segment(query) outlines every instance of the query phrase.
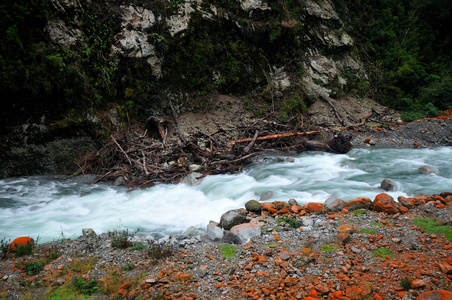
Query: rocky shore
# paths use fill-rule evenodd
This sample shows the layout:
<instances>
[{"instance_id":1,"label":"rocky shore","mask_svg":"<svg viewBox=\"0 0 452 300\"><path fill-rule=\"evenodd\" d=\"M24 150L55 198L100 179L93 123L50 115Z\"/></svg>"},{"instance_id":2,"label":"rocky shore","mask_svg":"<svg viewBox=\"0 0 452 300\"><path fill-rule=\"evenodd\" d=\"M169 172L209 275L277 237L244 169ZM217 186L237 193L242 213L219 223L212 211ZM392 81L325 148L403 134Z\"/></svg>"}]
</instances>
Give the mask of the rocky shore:
<instances>
[{"instance_id":1,"label":"rocky shore","mask_svg":"<svg viewBox=\"0 0 452 300\"><path fill-rule=\"evenodd\" d=\"M452 192L432 196L419 196L412 199L399 196L398 203L386 194L379 194L375 199L359 198L346 203L338 199L330 199L324 203L310 203L301 207L296 201L263 203L249 201L244 208L225 213L220 221L221 227L213 222L203 229L189 228L184 234L165 237L132 235L126 232L111 232L97 235L91 230L84 230L83 235L73 241L65 239L37 245L31 255L19 256L11 252L1 260L0 275L1 281L0 296L4 299L394 299L452 299Z\"/></svg>"}]
</instances>

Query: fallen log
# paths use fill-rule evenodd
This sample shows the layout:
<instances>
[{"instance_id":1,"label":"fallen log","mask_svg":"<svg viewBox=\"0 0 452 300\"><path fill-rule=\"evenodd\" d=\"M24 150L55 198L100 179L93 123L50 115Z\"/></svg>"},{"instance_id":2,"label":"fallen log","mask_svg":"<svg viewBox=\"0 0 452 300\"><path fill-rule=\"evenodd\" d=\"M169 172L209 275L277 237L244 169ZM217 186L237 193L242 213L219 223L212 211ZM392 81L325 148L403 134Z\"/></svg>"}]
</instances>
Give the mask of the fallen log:
<instances>
[{"instance_id":1,"label":"fallen log","mask_svg":"<svg viewBox=\"0 0 452 300\"><path fill-rule=\"evenodd\" d=\"M320 98L328 103L333 109L335 113L335 114L339 121L341 125L345 125L344 124L342 120L339 115L339 114L336 108L332 103L333 102L331 102L329 97L323 95L319 95Z\"/></svg>"}]
</instances>

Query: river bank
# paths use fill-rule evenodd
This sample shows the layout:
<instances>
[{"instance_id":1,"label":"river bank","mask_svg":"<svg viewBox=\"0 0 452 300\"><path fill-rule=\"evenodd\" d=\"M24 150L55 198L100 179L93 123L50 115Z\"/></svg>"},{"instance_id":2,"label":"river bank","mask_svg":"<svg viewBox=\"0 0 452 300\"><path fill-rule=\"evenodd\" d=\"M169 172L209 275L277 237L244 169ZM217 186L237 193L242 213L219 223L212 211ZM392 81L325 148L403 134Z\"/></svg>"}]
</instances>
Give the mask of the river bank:
<instances>
[{"instance_id":1,"label":"river bank","mask_svg":"<svg viewBox=\"0 0 452 300\"><path fill-rule=\"evenodd\" d=\"M330 203L320 208L315 203L300 207L291 199L290 204L277 201L262 207L260 212L246 212L247 224L261 224L261 233L246 243L233 245L228 238L213 242L206 234L205 229L191 229L184 233L161 239L157 236L140 237L122 232L112 232L96 235L88 230L76 240L65 239L38 245L32 255L3 259L1 265L1 295L6 299L77 299L85 297L92 299L254 299L377 299L449 299L452 292L452 209L450 193L442 193L443 197L417 197L407 202L400 200L408 206L415 205L409 208L396 204L397 211L376 212L376 205L363 197L350 202L345 210ZM419 296L432 290L443 290L443 298ZM41 269L36 266L39 261Z\"/></svg>"}]
</instances>

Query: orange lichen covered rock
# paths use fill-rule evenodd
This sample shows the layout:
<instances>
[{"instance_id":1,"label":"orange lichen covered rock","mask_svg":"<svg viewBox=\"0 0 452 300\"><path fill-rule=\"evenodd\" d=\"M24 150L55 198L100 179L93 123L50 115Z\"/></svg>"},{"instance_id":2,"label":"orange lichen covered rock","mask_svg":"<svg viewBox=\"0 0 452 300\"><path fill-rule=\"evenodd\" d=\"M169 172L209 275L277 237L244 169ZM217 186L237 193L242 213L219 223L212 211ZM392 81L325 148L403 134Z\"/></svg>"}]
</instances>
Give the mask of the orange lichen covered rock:
<instances>
[{"instance_id":1,"label":"orange lichen covered rock","mask_svg":"<svg viewBox=\"0 0 452 300\"><path fill-rule=\"evenodd\" d=\"M373 210L379 212L383 212L389 214L395 214L399 212L399 210L396 203L393 198L389 195L385 193L381 193L376 196L374 201Z\"/></svg>"},{"instance_id":2,"label":"orange lichen covered rock","mask_svg":"<svg viewBox=\"0 0 452 300\"><path fill-rule=\"evenodd\" d=\"M321 203L309 202L306 207L307 212L316 214L320 214L323 213L323 204Z\"/></svg>"},{"instance_id":3,"label":"orange lichen covered rock","mask_svg":"<svg viewBox=\"0 0 452 300\"><path fill-rule=\"evenodd\" d=\"M412 199L411 198L407 198L403 196L399 196L398 199L399 203L405 207L410 208L414 207L415 205Z\"/></svg>"},{"instance_id":4,"label":"orange lichen covered rock","mask_svg":"<svg viewBox=\"0 0 452 300\"><path fill-rule=\"evenodd\" d=\"M346 207L349 211L354 210L363 209L367 209L371 207L372 206L372 202L369 198L363 197L359 197L346 203Z\"/></svg>"},{"instance_id":5,"label":"orange lichen covered rock","mask_svg":"<svg viewBox=\"0 0 452 300\"><path fill-rule=\"evenodd\" d=\"M34 239L33 239L29 237L18 237L12 241L8 247L8 251L11 253L16 251L19 246L33 246L34 244Z\"/></svg>"},{"instance_id":6,"label":"orange lichen covered rock","mask_svg":"<svg viewBox=\"0 0 452 300\"><path fill-rule=\"evenodd\" d=\"M452 292L451 292L444 290L433 290L435 291L430 291L419 295L416 299L417 300L448 300L452 299Z\"/></svg>"}]
</instances>

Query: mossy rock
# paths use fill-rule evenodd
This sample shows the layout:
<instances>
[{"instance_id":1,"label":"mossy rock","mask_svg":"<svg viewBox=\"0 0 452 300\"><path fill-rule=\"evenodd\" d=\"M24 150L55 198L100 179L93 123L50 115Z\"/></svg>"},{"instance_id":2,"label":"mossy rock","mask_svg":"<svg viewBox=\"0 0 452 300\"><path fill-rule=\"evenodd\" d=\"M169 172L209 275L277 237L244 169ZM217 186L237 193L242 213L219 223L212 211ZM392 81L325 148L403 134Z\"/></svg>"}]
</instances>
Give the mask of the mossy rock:
<instances>
[{"instance_id":1,"label":"mossy rock","mask_svg":"<svg viewBox=\"0 0 452 300\"><path fill-rule=\"evenodd\" d=\"M247 211L252 212L261 212L262 210L262 204L256 200L249 200L249 201L245 203L245 207Z\"/></svg>"}]
</instances>

